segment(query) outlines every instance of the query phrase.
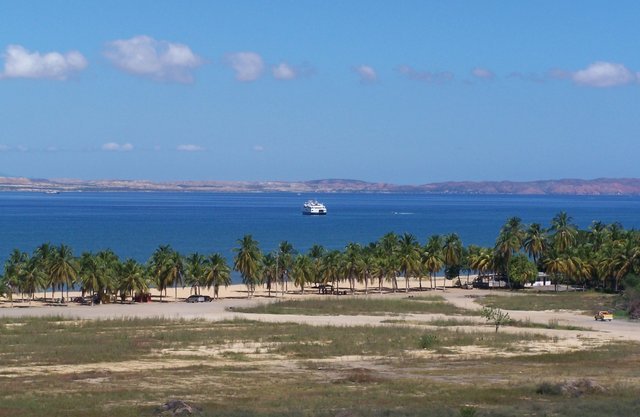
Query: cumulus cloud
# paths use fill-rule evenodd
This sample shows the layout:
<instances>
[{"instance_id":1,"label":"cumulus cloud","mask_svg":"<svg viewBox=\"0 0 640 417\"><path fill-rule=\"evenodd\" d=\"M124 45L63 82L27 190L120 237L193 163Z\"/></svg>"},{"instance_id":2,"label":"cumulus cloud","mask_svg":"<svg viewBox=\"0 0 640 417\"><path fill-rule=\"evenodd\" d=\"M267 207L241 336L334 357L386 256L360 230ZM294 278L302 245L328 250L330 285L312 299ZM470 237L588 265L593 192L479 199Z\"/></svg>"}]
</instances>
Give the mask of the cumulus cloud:
<instances>
[{"instance_id":1,"label":"cumulus cloud","mask_svg":"<svg viewBox=\"0 0 640 417\"><path fill-rule=\"evenodd\" d=\"M73 73L83 70L88 64L84 56L79 51L71 51L64 54L57 52L51 52L43 54L36 52L31 52L19 45L9 45L2 56L4 59L4 70L0 74L0 78L22 78L45 79L65 80Z\"/></svg>"},{"instance_id":2,"label":"cumulus cloud","mask_svg":"<svg viewBox=\"0 0 640 417\"><path fill-rule=\"evenodd\" d=\"M176 149L179 151L188 152L194 152L203 151L206 149L198 145L192 144L180 144L182 145L178 145Z\"/></svg>"},{"instance_id":3,"label":"cumulus cloud","mask_svg":"<svg viewBox=\"0 0 640 417\"><path fill-rule=\"evenodd\" d=\"M409 66L404 65L399 67L398 66L398 71L403 75L409 79L429 83L444 83L450 81L454 79L453 73L447 71L441 72L422 71L416 70Z\"/></svg>"},{"instance_id":4,"label":"cumulus cloud","mask_svg":"<svg viewBox=\"0 0 640 417\"><path fill-rule=\"evenodd\" d=\"M582 85L594 87L609 87L628 84L637 81L639 77L622 64L600 61L590 64L587 68L572 73L571 78L575 83Z\"/></svg>"},{"instance_id":5,"label":"cumulus cloud","mask_svg":"<svg viewBox=\"0 0 640 417\"><path fill-rule=\"evenodd\" d=\"M361 82L365 83L374 82L377 80L377 74L374 68L370 66L366 65L360 65L356 67L355 66L354 70L359 77Z\"/></svg>"},{"instance_id":6,"label":"cumulus cloud","mask_svg":"<svg viewBox=\"0 0 640 417\"><path fill-rule=\"evenodd\" d=\"M281 63L278 65L273 67L272 70L273 77L280 80L288 80L295 79L298 75L296 71L293 67L286 63Z\"/></svg>"},{"instance_id":7,"label":"cumulus cloud","mask_svg":"<svg viewBox=\"0 0 640 417\"><path fill-rule=\"evenodd\" d=\"M104 55L118 68L131 74L148 77L157 80L187 83L193 81L192 70L202 65L203 60L197 55L185 44L157 40L145 35L123 40L116 40L107 43Z\"/></svg>"},{"instance_id":8,"label":"cumulus cloud","mask_svg":"<svg viewBox=\"0 0 640 417\"><path fill-rule=\"evenodd\" d=\"M238 52L227 54L227 55L225 60L228 66L232 68L235 73L235 78L239 81L247 82L250 81L254 81L262 75L265 65L262 58L259 54L252 52Z\"/></svg>"},{"instance_id":9,"label":"cumulus cloud","mask_svg":"<svg viewBox=\"0 0 640 417\"><path fill-rule=\"evenodd\" d=\"M485 68L477 67L472 70L472 75L477 78L480 79L490 80L495 78L495 74L490 70Z\"/></svg>"},{"instance_id":10,"label":"cumulus cloud","mask_svg":"<svg viewBox=\"0 0 640 417\"><path fill-rule=\"evenodd\" d=\"M127 143L121 144L114 142L109 142L102 145L101 149L105 151L129 151L133 150L134 146L130 143Z\"/></svg>"}]
</instances>

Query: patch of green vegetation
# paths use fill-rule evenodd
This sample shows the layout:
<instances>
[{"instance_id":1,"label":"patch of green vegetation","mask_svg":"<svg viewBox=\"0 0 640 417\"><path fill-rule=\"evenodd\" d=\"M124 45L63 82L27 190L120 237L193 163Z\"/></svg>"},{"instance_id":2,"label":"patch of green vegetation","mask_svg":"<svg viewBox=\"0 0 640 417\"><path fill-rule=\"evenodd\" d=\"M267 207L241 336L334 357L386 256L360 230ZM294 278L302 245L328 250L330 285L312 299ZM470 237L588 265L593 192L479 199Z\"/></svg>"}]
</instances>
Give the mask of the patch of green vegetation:
<instances>
[{"instance_id":1,"label":"patch of green vegetation","mask_svg":"<svg viewBox=\"0 0 640 417\"><path fill-rule=\"evenodd\" d=\"M281 301L248 308L237 308L233 310L248 313L271 314L325 315L377 315L400 314L434 314L457 315L479 315L476 311L461 309L447 302L441 296L419 296L399 299L395 298L377 298L349 297L294 300Z\"/></svg>"},{"instance_id":2,"label":"patch of green vegetation","mask_svg":"<svg viewBox=\"0 0 640 417\"><path fill-rule=\"evenodd\" d=\"M500 295L490 295L480 298L479 301L484 306L508 310L542 311L547 310L571 310L584 311L591 314L595 311L613 309L616 304L620 302L620 295L606 294L591 291L583 292L548 292L537 294L513 294L508 296Z\"/></svg>"}]
</instances>

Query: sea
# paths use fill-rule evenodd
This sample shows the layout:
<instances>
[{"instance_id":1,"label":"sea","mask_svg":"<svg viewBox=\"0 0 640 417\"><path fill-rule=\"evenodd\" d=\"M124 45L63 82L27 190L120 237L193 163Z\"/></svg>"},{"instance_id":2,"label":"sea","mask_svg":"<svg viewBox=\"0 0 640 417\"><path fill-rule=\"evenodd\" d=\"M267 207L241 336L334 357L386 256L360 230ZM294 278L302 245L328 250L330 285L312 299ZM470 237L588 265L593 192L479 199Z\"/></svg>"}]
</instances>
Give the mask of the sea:
<instances>
[{"instance_id":1,"label":"sea","mask_svg":"<svg viewBox=\"0 0 640 417\"><path fill-rule=\"evenodd\" d=\"M375 241L388 232L412 234L423 244L431 235L457 233L465 245L492 246L501 227L509 217L518 216L526 224L536 222L546 227L557 213L565 211L579 227L586 228L595 220L609 223L618 222L626 228L640 229L640 196L553 196L475 195L381 194L346 193L311 194L279 193L108 192L65 192L58 194L5 192L0 194L0 261L4 262L14 247L30 253L39 245L46 242L70 245L76 256L85 251L113 250L123 259L131 258L145 263L159 245L168 245L183 254L198 252L202 254L221 253L231 263L240 238L247 234L253 235L264 253L275 251L281 241L289 241L298 252L305 252L316 243L330 249L342 249L350 242L365 244ZM328 216L305 216L301 214L302 204L309 199L316 199L327 206Z\"/></svg>"}]
</instances>

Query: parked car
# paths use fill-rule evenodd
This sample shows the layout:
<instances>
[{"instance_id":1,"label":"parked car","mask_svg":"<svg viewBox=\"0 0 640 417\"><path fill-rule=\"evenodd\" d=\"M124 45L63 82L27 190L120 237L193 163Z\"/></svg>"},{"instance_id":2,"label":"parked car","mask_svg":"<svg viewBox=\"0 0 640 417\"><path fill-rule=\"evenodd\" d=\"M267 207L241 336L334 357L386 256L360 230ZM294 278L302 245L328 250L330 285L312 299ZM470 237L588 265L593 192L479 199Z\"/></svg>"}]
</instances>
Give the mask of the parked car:
<instances>
[{"instance_id":1,"label":"parked car","mask_svg":"<svg viewBox=\"0 0 640 417\"><path fill-rule=\"evenodd\" d=\"M211 296L206 295L190 295L186 300L187 304L188 303L211 302L212 300Z\"/></svg>"},{"instance_id":2,"label":"parked car","mask_svg":"<svg viewBox=\"0 0 640 417\"><path fill-rule=\"evenodd\" d=\"M607 320L608 321L612 321L613 317L613 312L605 310L603 310L597 312L594 317L596 321L600 320L603 321Z\"/></svg>"}]
</instances>

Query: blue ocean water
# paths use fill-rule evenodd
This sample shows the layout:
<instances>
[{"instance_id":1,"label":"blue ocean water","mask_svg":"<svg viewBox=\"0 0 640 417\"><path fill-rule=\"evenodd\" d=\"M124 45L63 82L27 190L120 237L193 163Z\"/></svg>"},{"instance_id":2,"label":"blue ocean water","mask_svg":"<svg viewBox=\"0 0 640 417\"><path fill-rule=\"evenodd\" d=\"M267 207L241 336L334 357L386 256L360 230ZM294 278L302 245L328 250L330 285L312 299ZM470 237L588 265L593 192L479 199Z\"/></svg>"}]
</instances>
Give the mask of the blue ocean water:
<instances>
[{"instance_id":1,"label":"blue ocean water","mask_svg":"<svg viewBox=\"0 0 640 417\"><path fill-rule=\"evenodd\" d=\"M133 258L144 263L160 244L169 244L183 254L219 252L231 260L238 240L245 234L252 234L264 252L273 251L282 239L291 242L297 250L303 252L316 243L332 249L342 249L349 242L370 243L390 231L398 233L412 232L423 244L431 234L458 233L464 244L493 245L500 228L508 217L517 216L527 223L537 222L547 226L554 215L565 210L579 227L587 227L592 221L619 222L626 228L640 228L640 197L479 196L396 194L350 194L232 193L85 193L39 194L35 193L0 193L0 260L4 261L13 248L29 252L44 242L69 244L76 254L110 248L122 258ZM301 205L311 197L325 203L330 213L326 216L302 216Z\"/></svg>"}]
</instances>

